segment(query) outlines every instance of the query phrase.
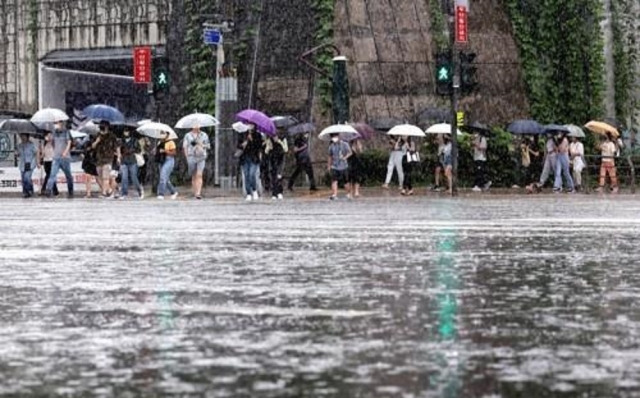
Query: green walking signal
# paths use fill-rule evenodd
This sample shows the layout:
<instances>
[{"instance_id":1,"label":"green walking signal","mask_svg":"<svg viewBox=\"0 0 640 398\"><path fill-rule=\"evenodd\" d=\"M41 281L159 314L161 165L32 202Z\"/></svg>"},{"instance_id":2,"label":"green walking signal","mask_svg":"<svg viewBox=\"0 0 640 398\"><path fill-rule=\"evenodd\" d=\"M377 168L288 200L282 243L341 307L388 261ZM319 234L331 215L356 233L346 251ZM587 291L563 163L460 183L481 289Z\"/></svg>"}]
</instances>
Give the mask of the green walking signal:
<instances>
[{"instance_id":1,"label":"green walking signal","mask_svg":"<svg viewBox=\"0 0 640 398\"><path fill-rule=\"evenodd\" d=\"M447 96L451 94L452 90L453 80L453 72L451 56L451 52L441 52L436 54L436 93L439 95Z\"/></svg>"}]
</instances>

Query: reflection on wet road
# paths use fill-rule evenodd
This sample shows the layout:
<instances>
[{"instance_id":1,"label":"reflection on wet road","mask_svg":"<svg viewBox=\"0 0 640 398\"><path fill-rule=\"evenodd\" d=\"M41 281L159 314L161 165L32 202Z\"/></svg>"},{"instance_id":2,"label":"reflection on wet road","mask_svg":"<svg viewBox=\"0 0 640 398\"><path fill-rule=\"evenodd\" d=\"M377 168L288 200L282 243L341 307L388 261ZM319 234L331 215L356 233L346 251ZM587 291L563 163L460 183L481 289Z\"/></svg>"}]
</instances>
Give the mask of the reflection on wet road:
<instances>
[{"instance_id":1,"label":"reflection on wet road","mask_svg":"<svg viewBox=\"0 0 640 398\"><path fill-rule=\"evenodd\" d=\"M33 201L3 200L0 204L0 393L17 395L196 396L483 397L632 397L640 395L640 274L637 260L640 256L640 200L622 197L615 201L577 196L567 197L464 199L365 199L358 202L291 201L247 204L238 201L168 202Z\"/></svg>"}]
</instances>

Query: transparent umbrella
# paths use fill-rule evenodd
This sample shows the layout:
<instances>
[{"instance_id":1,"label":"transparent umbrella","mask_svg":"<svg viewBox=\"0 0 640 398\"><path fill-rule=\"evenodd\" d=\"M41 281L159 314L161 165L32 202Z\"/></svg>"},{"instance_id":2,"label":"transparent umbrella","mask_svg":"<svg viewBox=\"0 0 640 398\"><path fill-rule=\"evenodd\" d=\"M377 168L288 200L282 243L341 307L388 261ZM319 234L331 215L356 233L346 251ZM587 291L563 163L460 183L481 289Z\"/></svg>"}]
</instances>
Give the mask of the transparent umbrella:
<instances>
[{"instance_id":1,"label":"transparent umbrella","mask_svg":"<svg viewBox=\"0 0 640 398\"><path fill-rule=\"evenodd\" d=\"M218 120L213 116L208 114L199 113L195 113L186 116L180 119L175 126L175 128L182 129L191 129L197 126L203 128L216 126L220 124Z\"/></svg>"}]
</instances>

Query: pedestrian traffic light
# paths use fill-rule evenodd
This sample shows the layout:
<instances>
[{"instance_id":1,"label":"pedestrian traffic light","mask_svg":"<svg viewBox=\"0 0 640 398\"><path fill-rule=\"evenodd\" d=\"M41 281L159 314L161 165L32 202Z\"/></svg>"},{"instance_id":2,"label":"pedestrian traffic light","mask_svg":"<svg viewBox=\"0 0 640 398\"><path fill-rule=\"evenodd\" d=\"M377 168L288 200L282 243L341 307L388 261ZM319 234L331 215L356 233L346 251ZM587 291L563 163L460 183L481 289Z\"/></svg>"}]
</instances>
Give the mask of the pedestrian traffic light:
<instances>
[{"instance_id":1,"label":"pedestrian traffic light","mask_svg":"<svg viewBox=\"0 0 640 398\"><path fill-rule=\"evenodd\" d=\"M453 79L453 71L451 59L449 52L442 52L437 54L436 55L436 90L437 94L442 95L449 95L451 94Z\"/></svg>"},{"instance_id":2,"label":"pedestrian traffic light","mask_svg":"<svg viewBox=\"0 0 640 398\"><path fill-rule=\"evenodd\" d=\"M163 66L159 66L161 67L154 68L153 77L154 92L164 91L168 89L170 85L170 76L167 68Z\"/></svg>"},{"instance_id":3,"label":"pedestrian traffic light","mask_svg":"<svg viewBox=\"0 0 640 398\"><path fill-rule=\"evenodd\" d=\"M461 84L461 90L463 94L470 94L475 91L478 85L477 78L477 68L474 62L477 55L473 52L459 52L460 62Z\"/></svg>"}]
</instances>

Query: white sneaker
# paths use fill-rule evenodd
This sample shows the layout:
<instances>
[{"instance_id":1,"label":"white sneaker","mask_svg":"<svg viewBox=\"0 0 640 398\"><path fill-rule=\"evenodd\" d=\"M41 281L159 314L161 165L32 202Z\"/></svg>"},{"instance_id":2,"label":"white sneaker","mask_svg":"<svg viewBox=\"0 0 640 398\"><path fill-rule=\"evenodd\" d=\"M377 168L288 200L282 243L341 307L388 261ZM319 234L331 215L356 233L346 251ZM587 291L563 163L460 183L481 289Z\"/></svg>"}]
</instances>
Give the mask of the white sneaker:
<instances>
[{"instance_id":1,"label":"white sneaker","mask_svg":"<svg viewBox=\"0 0 640 398\"><path fill-rule=\"evenodd\" d=\"M476 186L475 185L472 189L473 192L480 192L483 190L480 187Z\"/></svg>"},{"instance_id":2,"label":"white sneaker","mask_svg":"<svg viewBox=\"0 0 640 398\"><path fill-rule=\"evenodd\" d=\"M250 201L252 201L252 195L247 195L245 199L245 200L249 202Z\"/></svg>"},{"instance_id":3,"label":"white sneaker","mask_svg":"<svg viewBox=\"0 0 640 398\"><path fill-rule=\"evenodd\" d=\"M179 194L177 193L179 192L175 192L175 193L171 195L171 199L173 200L177 199Z\"/></svg>"},{"instance_id":4,"label":"white sneaker","mask_svg":"<svg viewBox=\"0 0 640 398\"><path fill-rule=\"evenodd\" d=\"M122 200L126 200L127 198L127 196L121 196L117 199Z\"/></svg>"},{"instance_id":5,"label":"white sneaker","mask_svg":"<svg viewBox=\"0 0 640 398\"><path fill-rule=\"evenodd\" d=\"M276 199L277 201L277 197L276 196L272 196L272 198L271 199L275 201Z\"/></svg>"},{"instance_id":6,"label":"white sneaker","mask_svg":"<svg viewBox=\"0 0 640 398\"><path fill-rule=\"evenodd\" d=\"M283 194L278 194L277 199L279 200L283 200Z\"/></svg>"},{"instance_id":7,"label":"white sneaker","mask_svg":"<svg viewBox=\"0 0 640 398\"><path fill-rule=\"evenodd\" d=\"M144 192L141 192L139 196L139 199L142 200L143 200L145 196L144 197Z\"/></svg>"},{"instance_id":8,"label":"white sneaker","mask_svg":"<svg viewBox=\"0 0 640 398\"><path fill-rule=\"evenodd\" d=\"M164 200L164 196L159 195L158 197L157 195L157 200Z\"/></svg>"},{"instance_id":9,"label":"white sneaker","mask_svg":"<svg viewBox=\"0 0 640 398\"><path fill-rule=\"evenodd\" d=\"M257 200L259 199L259 195L258 195L257 191L253 191L252 198L253 200Z\"/></svg>"}]
</instances>

